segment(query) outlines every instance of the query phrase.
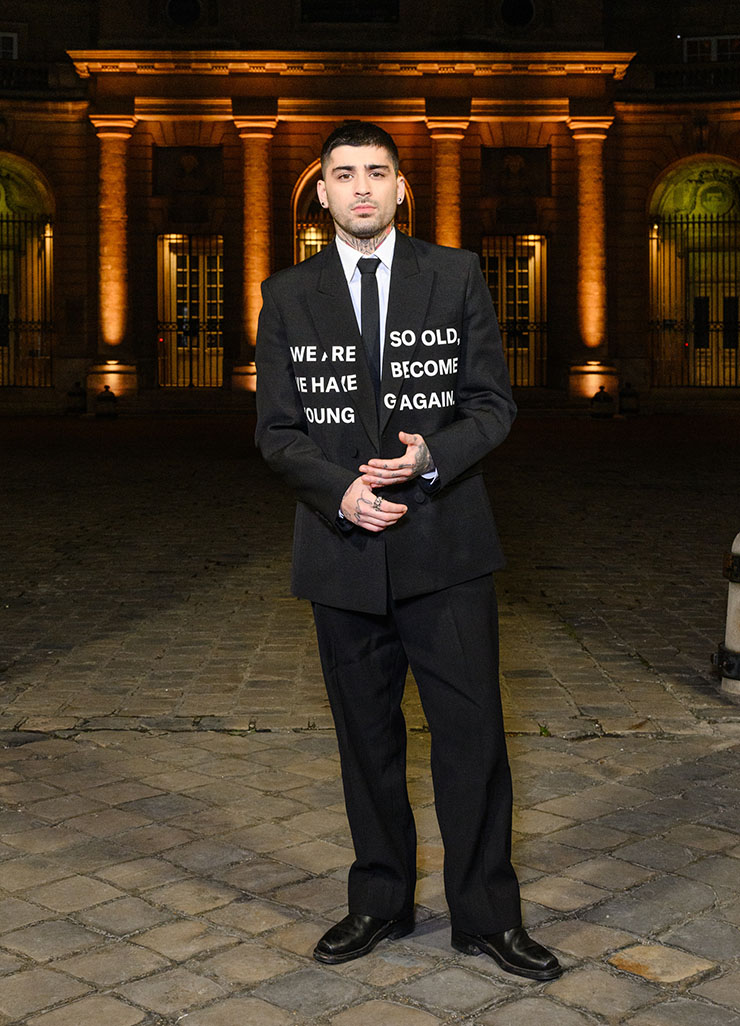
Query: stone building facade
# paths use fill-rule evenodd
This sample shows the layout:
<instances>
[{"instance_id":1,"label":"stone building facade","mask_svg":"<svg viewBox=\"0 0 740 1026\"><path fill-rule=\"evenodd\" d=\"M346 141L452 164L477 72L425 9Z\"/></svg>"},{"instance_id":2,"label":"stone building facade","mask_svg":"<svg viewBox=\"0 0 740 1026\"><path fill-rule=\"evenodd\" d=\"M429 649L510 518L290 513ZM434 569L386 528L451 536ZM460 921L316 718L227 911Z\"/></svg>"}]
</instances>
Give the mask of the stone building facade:
<instances>
[{"instance_id":1,"label":"stone building facade","mask_svg":"<svg viewBox=\"0 0 740 1026\"><path fill-rule=\"evenodd\" d=\"M118 5L88 0L6 0L0 15L0 412L56 412L89 406L107 385L121 409L236 408L248 405L254 385L253 348L262 278L325 245L332 231L314 197L321 141L341 120L366 117L386 127L397 140L410 194L399 215L402 228L421 237L478 252L499 313L513 383L520 403L585 402L603 383L613 395L628 382L652 403L731 400L739 395L740 195L740 17L734 4L680 1L649 5L633 0L616 5L587 0L463 0L455 5L408 0L269 0L136 0Z\"/></svg>"}]
</instances>

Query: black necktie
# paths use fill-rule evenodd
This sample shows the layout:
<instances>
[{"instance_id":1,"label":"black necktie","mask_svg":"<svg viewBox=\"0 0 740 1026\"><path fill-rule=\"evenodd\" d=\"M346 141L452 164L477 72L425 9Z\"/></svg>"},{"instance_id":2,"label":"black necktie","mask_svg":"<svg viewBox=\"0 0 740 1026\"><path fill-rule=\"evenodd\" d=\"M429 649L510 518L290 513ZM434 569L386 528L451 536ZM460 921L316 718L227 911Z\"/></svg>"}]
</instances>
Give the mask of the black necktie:
<instances>
[{"instance_id":1,"label":"black necktie","mask_svg":"<svg viewBox=\"0 0 740 1026\"><path fill-rule=\"evenodd\" d=\"M380 360L380 322L379 299L376 272L381 259L375 257L359 258L357 265L361 275L361 333L372 375L377 400L379 396L381 375Z\"/></svg>"}]
</instances>

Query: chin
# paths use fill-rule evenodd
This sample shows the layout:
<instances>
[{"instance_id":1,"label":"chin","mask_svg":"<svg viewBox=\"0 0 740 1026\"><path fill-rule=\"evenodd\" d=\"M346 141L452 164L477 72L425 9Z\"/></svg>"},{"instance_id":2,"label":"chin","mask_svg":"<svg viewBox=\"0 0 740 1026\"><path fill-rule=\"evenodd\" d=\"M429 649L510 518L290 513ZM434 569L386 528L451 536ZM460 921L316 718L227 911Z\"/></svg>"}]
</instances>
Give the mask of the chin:
<instances>
[{"instance_id":1,"label":"chin","mask_svg":"<svg viewBox=\"0 0 740 1026\"><path fill-rule=\"evenodd\" d=\"M382 232L388 226L376 220L369 222L365 220L353 223L349 229L353 235L359 238L370 238Z\"/></svg>"}]
</instances>

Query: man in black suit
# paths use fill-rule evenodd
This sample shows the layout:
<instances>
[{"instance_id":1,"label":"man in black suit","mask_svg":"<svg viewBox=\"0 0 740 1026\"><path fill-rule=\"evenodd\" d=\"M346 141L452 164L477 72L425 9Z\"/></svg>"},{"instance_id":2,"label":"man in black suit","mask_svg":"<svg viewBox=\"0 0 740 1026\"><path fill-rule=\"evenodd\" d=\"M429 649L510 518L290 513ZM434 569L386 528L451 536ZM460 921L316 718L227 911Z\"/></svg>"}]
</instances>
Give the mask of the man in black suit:
<instances>
[{"instance_id":1,"label":"man in black suit","mask_svg":"<svg viewBox=\"0 0 740 1026\"><path fill-rule=\"evenodd\" d=\"M380 941L412 932L417 838L406 788L406 728L400 706L407 669L411 666L430 728L436 808L445 849L445 885L455 949L472 954L486 952L503 970L537 980L551 980L562 973L556 957L528 936L522 927L518 882L510 860L511 787L498 684L497 608L491 572L502 565L502 556L481 473L480 460L506 437L515 412L493 304L474 254L424 243L397 233L392 222L405 190L393 139L374 124L350 121L333 132L323 146L319 200L335 221L336 241L313 257L264 281L258 337L258 443L267 462L291 485L297 496L292 579L293 593L312 602L323 671L337 731L347 811L356 857L349 874L348 915L321 938L313 954L320 963L341 963L368 953Z\"/></svg>"}]
</instances>

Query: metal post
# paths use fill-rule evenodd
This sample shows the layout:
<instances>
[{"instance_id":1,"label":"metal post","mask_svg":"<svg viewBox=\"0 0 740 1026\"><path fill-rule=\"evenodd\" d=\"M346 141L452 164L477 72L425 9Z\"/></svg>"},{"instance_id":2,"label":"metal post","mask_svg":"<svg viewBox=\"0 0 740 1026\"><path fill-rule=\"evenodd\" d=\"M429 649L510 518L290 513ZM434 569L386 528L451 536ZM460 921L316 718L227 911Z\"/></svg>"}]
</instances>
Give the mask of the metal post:
<instances>
[{"instance_id":1,"label":"metal post","mask_svg":"<svg viewBox=\"0 0 740 1026\"><path fill-rule=\"evenodd\" d=\"M721 693L740 701L740 532L734 540L731 552L725 557L724 576L729 580L725 642L719 646L717 665L722 676Z\"/></svg>"}]
</instances>

